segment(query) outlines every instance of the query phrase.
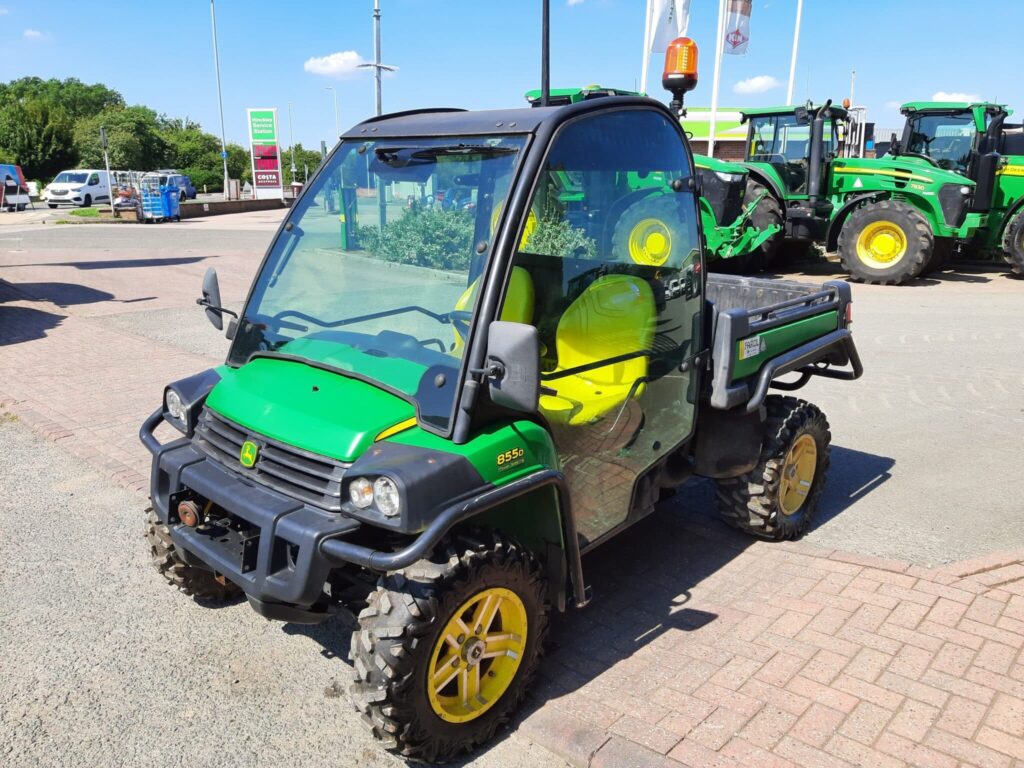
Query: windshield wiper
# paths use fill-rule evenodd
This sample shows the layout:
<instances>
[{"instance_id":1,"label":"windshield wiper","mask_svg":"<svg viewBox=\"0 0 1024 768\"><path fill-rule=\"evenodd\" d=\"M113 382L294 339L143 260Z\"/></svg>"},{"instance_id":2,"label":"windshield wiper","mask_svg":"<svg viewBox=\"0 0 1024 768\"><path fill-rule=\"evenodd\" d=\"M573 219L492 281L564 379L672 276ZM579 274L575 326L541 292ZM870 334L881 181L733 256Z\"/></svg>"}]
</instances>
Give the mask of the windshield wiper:
<instances>
[{"instance_id":1,"label":"windshield wiper","mask_svg":"<svg viewBox=\"0 0 1024 768\"><path fill-rule=\"evenodd\" d=\"M453 155L482 155L491 156L511 154L515 154L518 150L514 148L497 145L485 145L461 144L454 145L426 148L415 151L412 156L416 158L423 158Z\"/></svg>"}]
</instances>

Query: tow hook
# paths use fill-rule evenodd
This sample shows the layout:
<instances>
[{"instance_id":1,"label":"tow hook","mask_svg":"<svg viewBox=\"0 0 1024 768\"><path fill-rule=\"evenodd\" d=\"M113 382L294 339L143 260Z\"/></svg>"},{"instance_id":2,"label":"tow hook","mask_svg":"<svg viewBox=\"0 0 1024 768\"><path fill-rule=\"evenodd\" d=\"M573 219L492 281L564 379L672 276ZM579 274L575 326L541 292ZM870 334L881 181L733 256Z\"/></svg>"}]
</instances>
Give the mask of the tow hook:
<instances>
[{"instance_id":1,"label":"tow hook","mask_svg":"<svg viewBox=\"0 0 1024 768\"><path fill-rule=\"evenodd\" d=\"M177 511L179 519L183 524L193 528L198 525L200 517L200 510L199 506L195 501L189 500L183 500L178 504Z\"/></svg>"}]
</instances>

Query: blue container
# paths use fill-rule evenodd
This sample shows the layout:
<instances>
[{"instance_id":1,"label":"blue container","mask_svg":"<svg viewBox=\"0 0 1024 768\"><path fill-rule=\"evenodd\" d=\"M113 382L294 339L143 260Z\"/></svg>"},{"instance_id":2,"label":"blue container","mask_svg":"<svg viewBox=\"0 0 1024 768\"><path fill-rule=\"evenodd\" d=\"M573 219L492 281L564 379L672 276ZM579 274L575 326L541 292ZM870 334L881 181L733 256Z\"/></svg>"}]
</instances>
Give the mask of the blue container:
<instances>
[{"instance_id":1,"label":"blue container","mask_svg":"<svg viewBox=\"0 0 1024 768\"><path fill-rule=\"evenodd\" d=\"M161 204L163 217L166 219L175 219L180 220L180 194L179 189L175 186L164 185L160 187Z\"/></svg>"}]
</instances>

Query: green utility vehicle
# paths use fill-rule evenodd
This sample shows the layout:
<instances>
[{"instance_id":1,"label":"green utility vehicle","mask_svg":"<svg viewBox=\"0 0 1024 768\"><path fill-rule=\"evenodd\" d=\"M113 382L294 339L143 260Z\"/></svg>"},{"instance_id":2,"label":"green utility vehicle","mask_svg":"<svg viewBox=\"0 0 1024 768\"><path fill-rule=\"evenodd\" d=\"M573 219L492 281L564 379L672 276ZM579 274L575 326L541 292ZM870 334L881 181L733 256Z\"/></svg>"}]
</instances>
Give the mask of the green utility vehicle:
<instances>
[{"instance_id":1,"label":"green utility vehicle","mask_svg":"<svg viewBox=\"0 0 1024 768\"><path fill-rule=\"evenodd\" d=\"M705 156L693 155L700 186L700 210L706 242L706 256L710 271L747 272L770 266L781 242L783 218L781 209L765 187L751 180L744 166ZM564 105L607 96L640 96L635 92L593 85L582 88L552 89L549 100L550 105ZM644 189L656 189L662 180L636 178L633 183L638 192ZM541 90L531 90L525 96L533 107L541 104Z\"/></svg>"},{"instance_id":2,"label":"green utility vehicle","mask_svg":"<svg viewBox=\"0 0 1024 768\"><path fill-rule=\"evenodd\" d=\"M956 242L970 240L987 225L987 215L975 209L975 183L948 169L902 157L871 159L841 157L847 134L848 112L828 101L823 105L790 106L747 110L742 117L749 125L745 164L752 178L769 189L785 212L785 238L792 241L821 243L830 251L838 249L844 267L853 279L866 283L900 284L940 267Z\"/></svg>"},{"instance_id":3,"label":"green utility vehicle","mask_svg":"<svg viewBox=\"0 0 1024 768\"><path fill-rule=\"evenodd\" d=\"M966 247L1001 252L1017 274L1024 274L1024 126L1005 122L1013 113L1004 106L991 103L913 102L902 106L902 112L907 118L902 140L891 145L890 153L904 161L919 162L927 172L936 167L961 174L977 184L970 206L972 212L987 214L987 225L979 230L973 242Z\"/></svg>"},{"instance_id":4,"label":"green utility vehicle","mask_svg":"<svg viewBox=\"0 0 1024 768\"><path fill-rule=\"evenodd\" d=\"M796 390L814 376L852 380L863 373L849 326L851 293L845 281L815 285L706 274L693 160L675 113L647 98L610 97L557 107L500 111L423 110L369 119L348 131L301 194L274 238L238 316L222 306L215 271L208 270L199 302L218 329L228 314L231 345L225 364L167 385L162 405L145 421L139 436L153 456L147 538L158 568L171 583L196 597L218 599L242 593L261 616L293 623L316 623L343 607L359 613L352 639L353 699L374 735L392 751L433 762L486 741L517 707L538 665L550 613L588 602L581 556L652 512L661 495L692 477L714 478L724 521L767 540L795 538L806 530L818 505L829 461L830 428L821 410L805 401L768 392ZM396 199L430 200L457 186L463 205L380 204L368 195L367 168L375 189ZM629 234L643 221L657 222L668 244L635 248ZM655 193L637 196L627 178L661 178ZM165 421L181 435L161 445L153 431ZM344 222L325 203L340 189ZM579 199L564 196L562 174L578 185Z\"/></svg>"}]
</instances>

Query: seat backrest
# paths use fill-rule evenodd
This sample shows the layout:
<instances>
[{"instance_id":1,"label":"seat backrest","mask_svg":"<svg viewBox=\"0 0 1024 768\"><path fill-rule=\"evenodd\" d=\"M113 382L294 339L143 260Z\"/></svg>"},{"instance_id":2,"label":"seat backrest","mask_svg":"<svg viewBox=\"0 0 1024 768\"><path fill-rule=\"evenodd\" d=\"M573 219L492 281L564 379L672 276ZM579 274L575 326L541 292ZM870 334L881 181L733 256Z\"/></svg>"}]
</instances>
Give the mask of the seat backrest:
<instances>
[{"instance_id":1,"label":"seat backrest","mask_svg":"<svg viewBox=\"0 0 1024 768\"><path fill-rule=\"evenodd\" d=\"M502 309L500 319L504 321L533 324L535 300L534 284L529 272L521 267L514 267ZM454 306L455 311L472 312L481 279L477 278L462 294ZM468 324L456 323L454 327L455 342L454 351L461 350L465 342L464 334L468 331Z\"/></svg>"},{"instance_id":2,"label":"seat backrest","mask_svg":"<svg viewBox=\"0 0 1024 768\"><path fill-rule=\"evenodd\" d=\"M559 322L555 339L558 368L565 371L631 353L650 350L653 338L656 309L653 293L648 281L629 275L614 274L595 279L566 310ZM630 385L647 374L647 357L636 357L579 374L592 382L613 385Z\"/></svg>"}]
</instances>

